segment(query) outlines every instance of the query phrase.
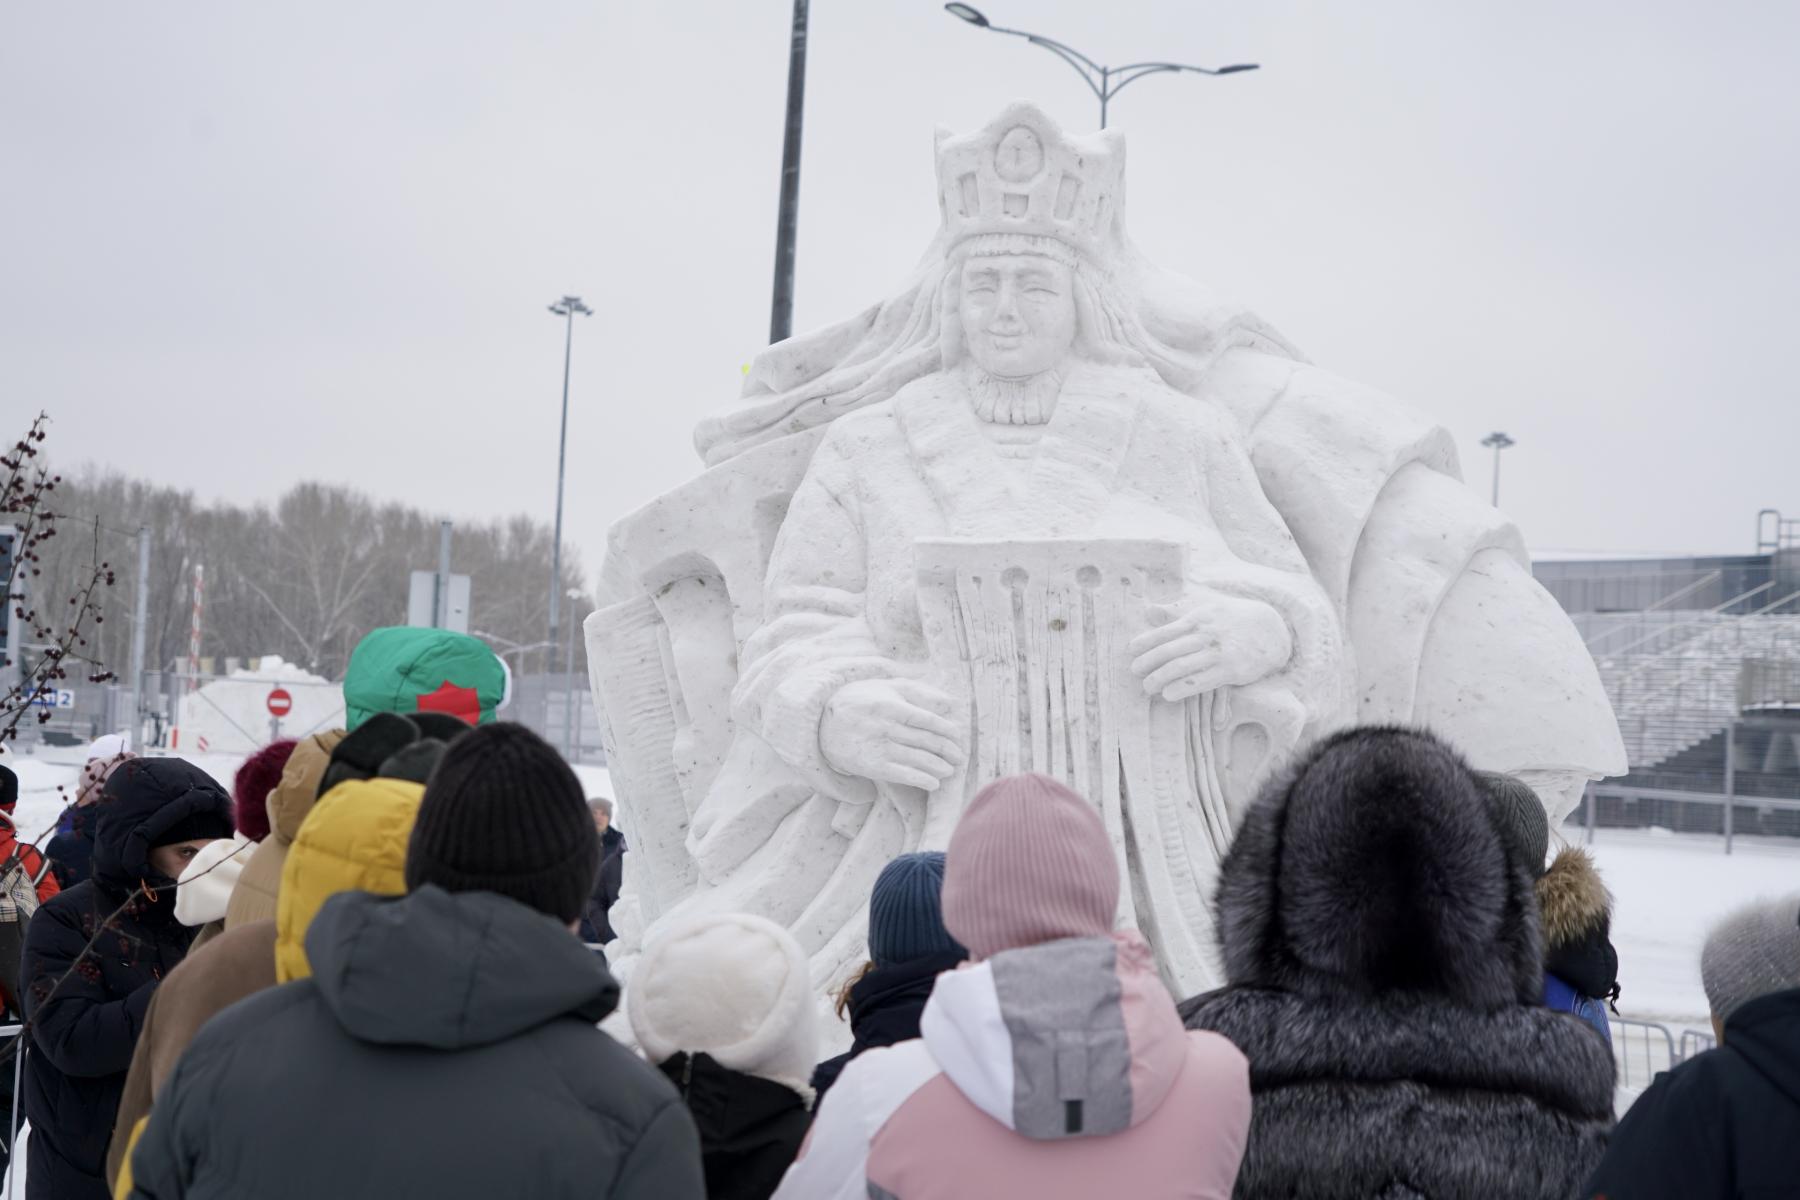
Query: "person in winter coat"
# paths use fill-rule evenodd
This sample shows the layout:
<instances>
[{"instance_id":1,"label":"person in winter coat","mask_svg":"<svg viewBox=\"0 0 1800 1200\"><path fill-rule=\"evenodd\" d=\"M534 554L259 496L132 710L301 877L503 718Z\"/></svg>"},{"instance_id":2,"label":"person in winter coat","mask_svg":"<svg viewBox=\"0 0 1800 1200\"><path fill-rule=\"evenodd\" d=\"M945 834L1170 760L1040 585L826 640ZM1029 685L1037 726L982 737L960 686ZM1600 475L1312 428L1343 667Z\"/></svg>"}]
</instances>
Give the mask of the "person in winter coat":
<instances>
[{"instance_id":1,"label":"person in winter coat","mask_svg":"<svg viewBox=\"0 0 1800 1200\"><path fill-rule=\"evenodd\" d=\"M1546 810L1535 792L1520 779L1502 773L1478 771L1473 776L1498 825L1505 845L1535 881L1545 952L1544 1005L1580 1017L1612 1043L1606 1003L1619 995L1617 955L1609 941L1611 899L1590 856L1580 848L1564 847L1546 871L1543 863L1549 851L1550 831Z\"/></svg>"},{"instance_id":2,"label":"person in winter coat","mask_svg":"<svg viewBox=\"0 0 1800 1200\"><path fill-rule=\"evenodd\" d=\"M1800 1191L1800 892L1781 899L1751 904L1728 917L1710 933L1702 949L1701 972L1720 1045L1658 1075L1620 1122L1604 1159L1580 1195L1598 1200L1715 1200L1791 1196Z\"/></svg>"},{"instance_id":3,"label":"person in winter coat","mask_svg":"<svg viewBox=\"0 0 1800 1200\"><path fill-rule=\"evenodd\" d=\"M36 905L48 900L62 890L45 857L32 845L20 838L14 821L20 786L15 772L0 765L0 1002L12 1014L22 1013L18 967L23 948L25 927Z\"/></svg>"},{"instance_id":4,"label":"person in winter coat","mask_svg":"<svg viewBox=\"0 0 1800 1200\"><path fill-rule=\"evenodd\" d=\"M618 898L622 885L623 857L628 848L623 834L612 822L615 807L610 799L596 798L589 801L596 828L600 835L602 859L594 890L583 912L580 933L585 942L604 945L614 940L616 935L609 921L610 910Z\"/></svg>"},{"instance_id":5,"label":"person in winter coat","mask_svg":"<svg viewBox=\"0 0 1800 1200\"><path fill-rule=\"evenodd\" d=\"M60 887L66 889L88 878L90 873L94 834L98 811L95 806L103 791L106 780L121 764L137 756L126 749L124 739L118 735L108 735L96 740L89 748L82 768L78 775L75 802L65 809L57 824L57 831L45 848Z\"/></svg>"},{"instance_id":6,"label":"person in winter coat","mask_svg":"<svg viewBox=\"0 0 1800 1200\"><path fill-rule=\"evenodd\" d=\"M303 938L310 976L252 996L212 1019L195 1037L162 1090L131 1160L134 1198L421 1197L441 1200L568 1196L687 1200L704 1194L697 1136L687 1109L668 1080L594 1026L617 1005L618 988L601 959L573 935L598 865L598 841L579 783L553 749L522 726L498 723L474 729L450 746L430 778L406 849L404 897L344 891L325 900Z\"/></svg>"},{"instance_id":7,"label":"person in winter coat","mask_svg":"<svg viewBox=\"0 0 1800 1200\"><path fill-rule=\"evenodd\" d=\"M28 928L22 972L32 1051L25 1087L25 1113L32 1126L27 1184L31 1200L100 1200L110 1195L103 1174L107 1144L139 1030L156 987L183 959L193 933L174 919L175 879L189 860L209 841L231 836L230 799L224 789L200 769L178 758L131 759L109 775L99 802L91 877L39 907Z\"/></svg>"},{"instance_id":8,"label":"person in winter coat","mask_svg":"<svg viewBox=\"0 0 1800 1200\"><path fill-rule=\"evenodd\" d=\"M1221 1036L1185 1031L1140 934L1114 930L1121 878L1113 847L1095 807L1052 779L1033 775L1000 779L973 798L949 842L941 905L946 927L974 961L939 977L921 1019L922 1038L868 1051L847 1065L819 1111L805 1147L777 1193L779 1200L892 1196L912 1200L974 1196L1060 1198L1229 1197L1245 1145L1251 1108L1244 1056Z\"/></svg>"},{"instance_id":9,"label":"person in winter coat","mask_svg":"<svg viewBox=\"0 0 1800 1200\"><path fill-rule=\"evenodd\" d=\"M817 1011L805 953L786 929L761 917L739 914L700 914L663 932L645 949L630 978L626 1004L633 1031L647 1058L675 1083L698 1128L708 1200L767 1200L792 1162L809 1127L812 1091L806 1082L818 1054Z\"/></svg>"},{"instance_id":10,"label":"person in winter coat","mask_svg":"<svg viewBox=\"0 0 1800 1200\"><path fill-rule=\"evenodd\" d=\"M14 822L20 791L17 775L9 768L0 765L0 867L9 871L15 867L21 871L23 880L31 887L40 902L47 900L61 890L44 857L35 846L21 838ZM4 872L0 872L0 880L4 880Z\"/></svg>"},{"instance_id":11,"label":"person in winter coat","mask_svg":"<svg viewBox=\"0 0 1800 1200\"><path fill-rule=\"evenodd\" d=\"M345 736L344 730L329 730L301 739L287 757L278 782L267 794L265 808L269 832L251 853L229 897L225 919L225 929L274 917L279 883L288 848L318 796L321 781L334 749Z\"/></svg>"},{"instance_id":12,"label":"person in winter coat","mask_svg":"<svg viewBox=\"0 0 1800 1200\"><path fill-rule=\"evenodd\" d=\"M189 952L197 950L222 932L229 899L256 844L239 832L230 837L210 843L193 858L176 882L175 918L181 923L196 932Z\"/></svg>"},{"instance_id":13,"label":"person in winter coat","mask_svg":"<svg viewBox=\"0 0 1800 1200\"><path fill-rule=\"evenodd\" d=\"M117 1181L116 1194L129 1195L131 1179L120 1175L154 1099L203 1024L232 1004L254 994L312 974L302 942L324 900L342 891L358 890L379 895L404 894L404 855L423 791L422 782L380 777L342 782L319 800L303 823L286 856L276 919L239 925L193 953L159 986L145 1017L119 1107L107 1160L107 1178Z\"/></svg>"},{"instance_id":14,"label":"person in winter coat","mask_svg":"<svg viewBox=\"0 0 1800 1200\"><path fill-rule=\"evenodd\" d=\"M842 1019L847 1008L854 1042L849 1050L817 1065L811 1083L821 1101L846 1064L868 1050L920 1037L921 1014L938 975L959 965L969 954L944 928L940 904L946 856L941 852L916 852L892 859L878 876L871 895L868 940L871 962L839 997L838 1014Z\"/></svg>"},{"instance_id":15,"label":"person in winter coat","mask_svg":"<svg viewBox=\"0 0 1800 1200\"><path fill-rule=\"evenodd\" d=\"M1237 1194L1241 1200L1281 1197L1567 1200L1600 1157L1612 1119L1614 1068L1609 1048L1582 1024L1542 1007L1542 948L1530 873L1506 848L1501 830L1462 759L1426 731L1367 726L1324 738L1270 785L1248 811L1222 869L1216 911L1228 987L1184 1003L1188 1027L1223 1032L1248 1056L1256 1110Z\"/></svg>"},{"instance_id":16,"label":"person in winter coat","mask_svg":"<svg viewBox=\"0 0 1800 1200\"><path fill-rule=\"evenodd\" d=\"M1612 899L1591 856L1582 848L1570 846L1560 850L1536 885L1545 943L1545 1004L1551 1008L1573 1013L1597 1029L1610 1045L1611 1035L1608 1007L1620 994L1617 953L1609 939Z\"/></svg>"},{"instance_id":17,"label":"person in winter coat","mask_svg":"<svg viewBox=\"0 0 1800 1200\"><path fill-rule=\"evenodd\" d=\"M299 743L293 739L278 739L261 748L244 761L233 777L234 822L238 832L250 841L261 842L270 834L270 823L267 811L267 796L280 782L288 760Z\"/></svg>"}]
</instances>

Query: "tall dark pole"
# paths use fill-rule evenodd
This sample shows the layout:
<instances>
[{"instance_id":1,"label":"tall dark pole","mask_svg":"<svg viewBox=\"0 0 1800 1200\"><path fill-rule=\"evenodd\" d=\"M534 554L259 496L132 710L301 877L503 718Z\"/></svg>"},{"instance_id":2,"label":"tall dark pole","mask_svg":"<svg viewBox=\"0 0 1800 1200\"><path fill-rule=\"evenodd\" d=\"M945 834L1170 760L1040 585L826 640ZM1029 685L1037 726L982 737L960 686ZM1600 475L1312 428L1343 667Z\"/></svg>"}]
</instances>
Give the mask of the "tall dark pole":
<instances>
[{"instance_id":1,"label":"tall dark pole","mask_svg":"<svg viewBox=\"0 0 1800 1200\"><path fill-rule=\"evenodd\" d=\"M770 332L771 344L787 339L792 331L792 318L805 77L805 66L809 0L794 0L791 37L786 116Z\"/></svg>"},{"instance_id":2,"label":"tall dark pole","mask_svg":"<svg viewBox=\"0 0 1800 1200\"><path fill-rule=\"evenodd\" d=\"M572 348L573 315L591 316L592 311L576 296L565 296L548 308L552 313L565 319L565 366L562 395L558 458L557 497L553 538L548 618L549 636L546 642L544 668L546 675L554 670L554 650L558 644L559 612L562 585L560 573L561 560L569 385Z\"/></svg>"}]
</instances>

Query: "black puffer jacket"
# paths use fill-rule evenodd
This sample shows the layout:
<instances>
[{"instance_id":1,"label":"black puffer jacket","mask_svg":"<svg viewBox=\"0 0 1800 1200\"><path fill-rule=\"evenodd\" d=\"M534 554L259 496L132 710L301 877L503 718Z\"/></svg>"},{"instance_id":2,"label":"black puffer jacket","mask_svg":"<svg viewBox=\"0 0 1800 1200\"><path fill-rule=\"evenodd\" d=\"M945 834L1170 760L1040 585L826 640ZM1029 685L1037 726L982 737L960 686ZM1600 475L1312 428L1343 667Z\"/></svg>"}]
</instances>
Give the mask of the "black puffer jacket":
<instances>
[{"instance_id":1,"label":"black puffer jacket","mask_svg":"<svg viewBox=\"0 0 1800 1200\"><path fill-rule=\"evenodd\" d=\"M1765 995L1742 1005L1726 1020L1724 1044L1663 1074L1639 1097L1616 1130L1609 1152L1581 1195L1612 1200L1756 1200L1795 1195L1800 1189L1800 990Z\"/></svg>"},{"instance_id":2,"label":"black puffer jacket","mask_svg":"<svg viewBox=\"0 0 1800 1200\"><path fill-rule=\"evenodd\" d=\"M918 1038L920 1017L938 976L965 961L965 954L941 954L873 968L851 987L849 1009L853 1043L849 1051L818 1064L810 1083L817 1094L814 1110L847 1064L865 1051Z\"/></svg>"},{"instance_id":3,"label":"black puffer jacket","mask_svg":"<svg viewBox=\"0 0 1800 1200\"><path fill-rule=\"evenodd\" d=\"M1568 1200L1599 1159L1612 1120L1613 1062L1607 1047L1572 1016L1543 1009L1541 951L1532 881L1507 858L1493 820L1459 757L1428 733L1362 728L1328 738L1268 789L1251 809L1224 865L1217 910L1229 987L1182 1005L1189 1027L1223 1033L1251 1063L1252 1131L1235 1193L1242 1200L1282 1197L1406 1200Z\"/></svg>"},{"instance_id":4,"label":"black puffer jacket","mask_svg":"<svg viewBox=\"0 0 1800 1200\"><path fill-rule=\"evenodd\" d=\"M32 1127L27 1191L32 1200L98 1200L111 1195L104 1176L104 1162L118 1104L143 1019L155 986L184 958L194 932L174 919L174 881L152 875L148 853L166 831L197 816L210 816L229 831L231 806L229 792L198 768L179 759L131 759L112 774L99 801L90 807L96 813L92 877L42 904L27 929L22 976L32 1040L24 1107ZM154 899L129 899L141 881L157 889Z\"/></svg>"},{"instance_id":5,"label":"black puffer jacket","mask_svg":"<svg viewBox=\"0 0 1800 1200\"><path fill-rule=\"evenodd\" d=\"M600 959L553 919L493 893L450 893L427 885L402 898L343 892L326 901L304 938L314 977L267 990L226 1010L202 1028L164 1087L133 1157L134 1196L152 1200L258 1197L423 1198L625 1198L697 1200L705 1191L695 1126L674 1088L653 1069L594 1026L616 1006L619 988Z\"/></svg>"},{"instance_id":6,"label":"black puffer jacket","mask_svg":"<svg viewBox=\"0 0 1800 1200\"><path fill-rule=\"evenodd\" d=\"M803 1097L787 1085L724 1067L707 1054L679 1052L660 1064L661 1071L677 1086L699 1129L708 1200L768 1200L793 1162L810 1126L811 1116Z\"/></svg>"}]
</instances>

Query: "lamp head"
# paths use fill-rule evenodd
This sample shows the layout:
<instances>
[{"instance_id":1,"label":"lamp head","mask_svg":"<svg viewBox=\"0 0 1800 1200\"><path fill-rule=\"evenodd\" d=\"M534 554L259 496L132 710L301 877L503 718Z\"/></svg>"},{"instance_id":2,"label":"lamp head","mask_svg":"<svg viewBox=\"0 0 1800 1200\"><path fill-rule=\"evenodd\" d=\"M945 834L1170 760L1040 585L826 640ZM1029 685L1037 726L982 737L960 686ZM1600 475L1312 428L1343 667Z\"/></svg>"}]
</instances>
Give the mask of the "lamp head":
<instances>
[{"instance_id":1,"label":"lamp head","mask_svg":"<svg viewBox=\"0 0 1800 1200\"><path fill-rule=\"evenodd\" d=\"M989 20L977 9L970 5L962 3L949 3L944 6L945 10L960 19L972 25L985 28L990 26Z\"/></svg>"}]
</instances>

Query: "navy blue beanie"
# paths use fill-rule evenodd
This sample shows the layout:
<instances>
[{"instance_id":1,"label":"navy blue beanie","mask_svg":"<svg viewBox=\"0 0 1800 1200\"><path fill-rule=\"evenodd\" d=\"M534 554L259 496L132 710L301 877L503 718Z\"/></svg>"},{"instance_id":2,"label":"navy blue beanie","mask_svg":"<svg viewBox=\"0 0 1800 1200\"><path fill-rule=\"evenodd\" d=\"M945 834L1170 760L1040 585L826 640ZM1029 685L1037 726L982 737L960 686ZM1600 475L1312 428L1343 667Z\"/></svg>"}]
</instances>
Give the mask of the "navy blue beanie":
<instances>
[{"instance_id":1,"label":"navy blue beanie","mask_svg":"<svg viewBox=\"0 0 1800 1200\"><path fill-rule=\"evenodd\" d=\"M943 924L941 897L945 868L945 854L933 851L901 855L887 863L876 880L870 902L869 953L877 967L945 954L967 955L967 951L952 937Z\"/></svg>"}]
</instances>

